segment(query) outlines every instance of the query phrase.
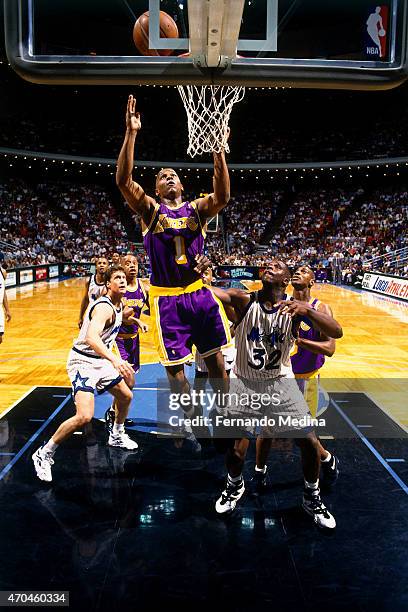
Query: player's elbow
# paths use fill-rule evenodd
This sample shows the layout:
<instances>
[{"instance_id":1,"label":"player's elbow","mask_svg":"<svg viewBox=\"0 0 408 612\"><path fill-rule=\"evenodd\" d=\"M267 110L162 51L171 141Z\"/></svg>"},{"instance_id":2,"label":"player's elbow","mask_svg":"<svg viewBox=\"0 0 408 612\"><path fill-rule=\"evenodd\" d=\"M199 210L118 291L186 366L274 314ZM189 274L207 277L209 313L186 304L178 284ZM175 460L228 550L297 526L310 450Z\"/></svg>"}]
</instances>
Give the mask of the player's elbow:
<instances>
[{"instance_id":1,"label":"player's elbow","mask_svg":"<svg viewBox=\"0 0 408 612\"><path fill-rule=\"evenodd\" d=\"M215 199L219 204L219 205L223 207L227 205L230 200L230 189L226 187L222 189L217 194Z\"/></svg>"},{"instance_id":2,"label":"player's elbow","mask_svg":"<svg viewBox=\"0 0 408 612\"><path fill-rule=\"evenodd\" d=\"M343 337L343 331L341 326L337 323L333 333L330 334L331 337L335 339L339 339Z\"/></svg>"},{"instance_id":3,"label":"player's elbow","mask_svg":"<svg viewBox=\"0 0 408 612\"><path fill-rule=\"evenodd\" d=\"M226 207L230 200L230 192L228 191L223 191L223 192L215 194L213 206L214 210L213 209L214 214L218 214L220 211Z\"/></svg>"}]
</instances>

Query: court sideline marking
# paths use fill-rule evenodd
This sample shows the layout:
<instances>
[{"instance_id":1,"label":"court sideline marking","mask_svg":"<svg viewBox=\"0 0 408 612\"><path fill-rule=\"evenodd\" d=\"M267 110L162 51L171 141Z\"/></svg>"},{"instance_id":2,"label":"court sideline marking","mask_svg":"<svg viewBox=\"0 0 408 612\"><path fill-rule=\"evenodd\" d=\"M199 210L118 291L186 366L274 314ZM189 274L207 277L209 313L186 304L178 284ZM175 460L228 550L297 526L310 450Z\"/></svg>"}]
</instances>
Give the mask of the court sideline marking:
<instances>
[{"instance_id":1,"label":"court sideline marking","mask_svg":"<svg viewBox=\"0 0 408 612\"><path fill-rule=\"evenodd\" d=\"M37 386L33 386L27 391L10 406L3 411L0 415L0 420L7 414L15 407L24 399L37 388Z\"/></svg>"},{"instance_id":2,"label":"court sideline marking","mask_svg":"<svg viewBox=\"0 0 408 612\"><path fill-rule=\"evenodd\" d=\"M331 402L335 409L362 441L378 460L406 494L408 495L408 487L390 466L387 462L364 435L361 432L358 428L345 413L337 403L334 399L331 398Z\"/></svg>"},{"instance_id":3,"label":"court sideline marking","mask_svg":"<svg viewBox=\"0 0 408 612\"><path fill-rule=\"evenodd\" d=\"M64 400L60 403L54 411L42 425L29 439L13 458L3 469L0 473L0 481L5 477L19 459L44 430L54 418L58 414L71 398L71 394L68 394Z\"/></svg>"}]
</instances>

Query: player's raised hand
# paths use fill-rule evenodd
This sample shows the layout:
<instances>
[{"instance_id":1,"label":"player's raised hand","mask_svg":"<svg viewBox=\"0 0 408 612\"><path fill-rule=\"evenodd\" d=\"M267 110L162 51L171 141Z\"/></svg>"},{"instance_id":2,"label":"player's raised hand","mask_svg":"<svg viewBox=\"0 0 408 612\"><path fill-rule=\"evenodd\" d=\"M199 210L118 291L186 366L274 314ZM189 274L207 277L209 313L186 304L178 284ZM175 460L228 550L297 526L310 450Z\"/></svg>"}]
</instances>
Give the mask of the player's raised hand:
<instances>
[{"instance_id":1,"label":"player's raised hand","mask_svg":"<svg viewBox=\"0 0 408 612\"><path fill-rule=\"evenodd\" d=\"M290 300L286 301L282 300L273 305L274 307L278 307L282 314L288 314L292 318L297 315L300 316L306 316L311 308L307 302L303 302L298 300Z\"/></svg>"},{"instance_id":2,"label":"player's raised hand","mask_svg":"<svg viewBox=\"0 0 408 612\"><path fill-rule=\"evenodd\" d=\"M141 128L141 124L140 113L136 111L136 100L131 94L128 99L126 115L126 128L132 132L138 132Z\"/></svg>"},{"instance_id":3,"label":"player's raised hand","mask_svg":"<svg viewBox=\"0 0 408 612\"><path fill-rule=\"evenodd\" d=\"M132 367L127 361L114 357L112 361L112 363L115 368L124 378L129 377L131 377L134 373L134 371Z\"/></svg>"}]
</instances>

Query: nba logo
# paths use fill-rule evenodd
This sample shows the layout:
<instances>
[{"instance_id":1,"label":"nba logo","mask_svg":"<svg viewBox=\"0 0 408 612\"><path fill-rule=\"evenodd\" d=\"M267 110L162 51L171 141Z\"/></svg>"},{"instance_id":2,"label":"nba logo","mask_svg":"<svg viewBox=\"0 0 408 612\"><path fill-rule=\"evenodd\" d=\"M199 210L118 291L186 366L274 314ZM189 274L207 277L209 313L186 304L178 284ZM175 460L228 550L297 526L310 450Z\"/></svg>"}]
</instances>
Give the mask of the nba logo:
<instances>
[{"instance_id":1,"label":"nba logo","mask_svg":"<svg viewBox=\"0 0 408 612\"><path fill-rule=\"evenodd\" d=\"M384 5L379 5L372 8L369 13L366 23L366 32L365 55L370 59L383 59L386 57L387 43L388 35L387 37L389 13L389 7Z\"/></svg>"}]
</instances>

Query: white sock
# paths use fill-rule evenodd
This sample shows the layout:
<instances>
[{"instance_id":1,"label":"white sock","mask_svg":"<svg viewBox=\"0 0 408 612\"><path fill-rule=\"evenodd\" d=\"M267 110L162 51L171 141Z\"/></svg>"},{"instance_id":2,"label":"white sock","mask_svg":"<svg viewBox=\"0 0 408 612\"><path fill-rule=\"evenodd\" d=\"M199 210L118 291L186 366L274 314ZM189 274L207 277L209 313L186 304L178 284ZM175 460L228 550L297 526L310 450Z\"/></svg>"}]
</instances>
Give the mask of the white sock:
<instances>
[{"instance_id":1,"label":"white sock","mask_svg":"<svg viewBox=\"0 0 408 612\"><path fill-rule=\"evenodd\" d=\"M258 468L255 464L255 472L263 472L261 473L265 474L267 470L267 466L266 465L262 468Z\"/></svg>"},{"instance_id":2,"label":"white sock","mask_svg":"<svg viewBox=\"0 0 408 612\"><path fill-rule=\"evenodd\" d=\"M41 450L41 451L43 454L47 454L54 455L54 454L57 449L59 445L53 442L52 437L44 446Z\"/></svg>"},{"instance_id":3,"label":"white sock","mask_svg":"<svg viewBox=\"0 0 408 612\"><path fill-rule=\"evenodd\" d=\"M113 425L113 434L116 435L124 433L125 429L124 426L124 424L117 424L116 421Z\"/></svg>"},{"instance_id":4,"label":"white sock","mask_svg":"<svg viewBox=\"0 0 408 612\"><path fill-rule=\"evenodd\" d=\"M327 450L328 454L328 455L325 459L321 459L322 464L323 463L330 462L330 461L332 457L332 456Z\"/></svg>"},{"instance_id":5,"label":"white sock","mask_svg":"<svg viewBox=\"0 0 408 612\"><path fill-rule=\"evenodd\" d=\"M309 482L305 480L304 479L305 487L306 488L314 490L318 490L319 488L319 480L318 480L315 482Z\"/></svg>"},{"instance_id":6,"label":"white sock","mask_svg":"<svg viewBox=\"0 0 408 612\"><path fill-rule=\"evenodd\" d=\"M235 484L240 482L242 479L242 472L239 476L235 477L232 477L229 473L228 476L228 480L233 483Z\"/></svg>"}]
</instances>

